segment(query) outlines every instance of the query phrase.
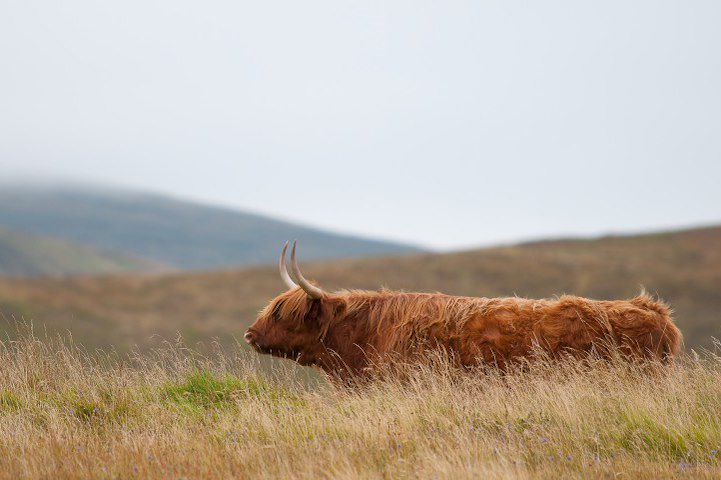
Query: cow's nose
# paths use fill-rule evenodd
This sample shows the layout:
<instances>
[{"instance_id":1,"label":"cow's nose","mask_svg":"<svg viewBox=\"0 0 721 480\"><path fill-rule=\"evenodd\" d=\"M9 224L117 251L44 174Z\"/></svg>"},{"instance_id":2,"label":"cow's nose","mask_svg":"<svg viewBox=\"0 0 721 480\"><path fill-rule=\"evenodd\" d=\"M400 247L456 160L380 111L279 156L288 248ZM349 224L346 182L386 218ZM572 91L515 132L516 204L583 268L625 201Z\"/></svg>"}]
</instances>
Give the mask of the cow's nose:
<instances>
[{"instance_id":1,"label":"cow's nose","mask_svg":"<svg viewBox=\"0 0 721 480\"><path fill-rule=\"evenodd\" d=\"M255 338L255 334L251 331L250 330L245 333L244 338L247 344L252 344Z\"/></svg>"}]
</instances>

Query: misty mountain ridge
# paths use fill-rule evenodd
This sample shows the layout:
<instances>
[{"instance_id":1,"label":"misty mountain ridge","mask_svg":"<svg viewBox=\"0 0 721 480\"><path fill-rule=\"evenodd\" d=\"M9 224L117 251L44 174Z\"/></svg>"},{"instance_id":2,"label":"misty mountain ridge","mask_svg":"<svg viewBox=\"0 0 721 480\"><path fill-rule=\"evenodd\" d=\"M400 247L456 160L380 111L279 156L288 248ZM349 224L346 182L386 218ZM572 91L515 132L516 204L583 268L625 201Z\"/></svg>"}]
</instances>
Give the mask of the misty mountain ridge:
<instances>
[{"instance_id":1,"label":"misty mountain ridge","mask_svg":"<svg viewBox=\"0 0 721 480\"><path fill-rule=\"evenodd\" d=\"M13 231L0 227L0 275L12 277L86 275L130 273L156 273L171 270L167 266L144 259L115 252L102 251L91 247L44 236Z\"/></svg>"},{"instance_id":2,"label":"misty mountain ridge","mask_svg":"<svg viewBox=\"0 0 721 480\"><path fill-rule=\"evenodd\" d=\"M111 189L104 191L97 188L41 187L5 187L0 193L0 228L31 236L35 235L60 240L99 252L110 252L113 256L139 259L138 268L142 270L142 264L162 265L169 269L208 270L237 266L265 264L275 262L282 242L287 239L298 239L305 260L400 254L421 251L416 247L396 242L370 239L336 233L283 221L245 211L200 204L159 195ZM76 268L60 269L56 273L74 273ZM12 271L16 274L22 269L16 265ZM34 269L29 269L27 274L34 274ZM108 273L103 268L96 273Z\"/></svg>"}]
</instances>

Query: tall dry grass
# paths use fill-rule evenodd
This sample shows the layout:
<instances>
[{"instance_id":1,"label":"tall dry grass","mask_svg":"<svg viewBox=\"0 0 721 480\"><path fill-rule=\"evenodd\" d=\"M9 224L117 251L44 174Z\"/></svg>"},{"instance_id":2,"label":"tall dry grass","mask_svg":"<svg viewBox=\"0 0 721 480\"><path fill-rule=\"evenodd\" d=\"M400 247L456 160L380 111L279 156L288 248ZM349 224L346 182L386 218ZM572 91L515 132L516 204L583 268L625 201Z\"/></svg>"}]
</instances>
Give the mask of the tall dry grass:
<instances>
[{"instance_id":1,"label":"tall dry grass","mask_svg":"<svg viewBox=\"0 0 721 480\"><path fill-rule=\"evenodd\" d=\"M395 478L660 478L675 477L720 478L721 467L721 357L711 353L682 359L675 366L652 369L623 364L565 362L540 364L503 375L494 370L458 371L439 364L407 368L403 380L389 378L355 388L340 389L309 377L303 380L292 366L262 373L253 357L220 351L205 357L176 344L141 355L90 354L62 339L40 339L28 333L0 345L0 478Z\"/></svg>"}]
</instances>

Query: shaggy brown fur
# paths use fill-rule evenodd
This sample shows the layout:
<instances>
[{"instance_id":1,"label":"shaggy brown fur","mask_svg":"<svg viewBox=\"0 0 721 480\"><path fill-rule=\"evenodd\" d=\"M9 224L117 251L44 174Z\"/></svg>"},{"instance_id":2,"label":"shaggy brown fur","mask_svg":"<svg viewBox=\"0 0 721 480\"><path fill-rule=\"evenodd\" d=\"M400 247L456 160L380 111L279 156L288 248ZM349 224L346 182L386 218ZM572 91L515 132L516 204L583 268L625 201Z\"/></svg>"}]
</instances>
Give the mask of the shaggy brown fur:
<instances>
[{"instance_id":1,"label":"shaggy brown fur","mask_svg":"<svg viewBox=\"0 0 721 480\"><path fill-rule=\"evenodd\" d=\"M340 291L312 300L302 289L296 288L279 295L262 311L245 338L259 352L294 359L304 365L315 365L338 378L367 373L372 366L391 358L416 359L434 349L444 349L461 365L495 364L502 368L510 362L532 358L539 350L553 357L563 353L578 356L594 351L606 356L612 346L632 358L667 360L679 352L682 336L672 321L670 307L643 294L630 300L601 301L565 295L557 299L491 298L460 297L441 294L410 293L390 291Z\"/></svg>"}]
</instances>

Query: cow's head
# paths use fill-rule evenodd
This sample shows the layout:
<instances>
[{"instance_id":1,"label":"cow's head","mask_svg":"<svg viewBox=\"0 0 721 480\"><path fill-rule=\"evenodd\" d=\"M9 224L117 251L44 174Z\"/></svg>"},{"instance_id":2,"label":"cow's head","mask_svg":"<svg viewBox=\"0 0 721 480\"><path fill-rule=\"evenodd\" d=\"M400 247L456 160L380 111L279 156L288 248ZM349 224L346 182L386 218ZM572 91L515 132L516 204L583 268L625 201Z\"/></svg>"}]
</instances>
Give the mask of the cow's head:
<instances>
[{"instance_id":1,"label":"cow's head","mask_svg":"<svg viewBox=\"0 0 721 480\"><path fill-rule=\"evenodd\" d=\"M244 340L258 352L280 357L293 359L304 365L315 364L324 353L323 336L327 333L328 323L332 309L328 294L305 279L301 273L296 260L296 243L294 240L291 256L291 268L297 284L291 278L286 268L285 257L288 246L287 241L282 251L279 262L280 275L289 290L275 298L260 312L255 322L245 333Z\"/></svg>"}]
</instances>

